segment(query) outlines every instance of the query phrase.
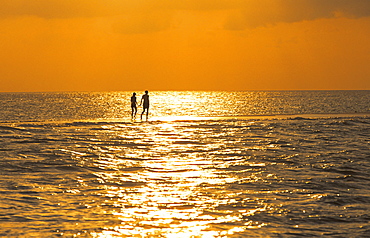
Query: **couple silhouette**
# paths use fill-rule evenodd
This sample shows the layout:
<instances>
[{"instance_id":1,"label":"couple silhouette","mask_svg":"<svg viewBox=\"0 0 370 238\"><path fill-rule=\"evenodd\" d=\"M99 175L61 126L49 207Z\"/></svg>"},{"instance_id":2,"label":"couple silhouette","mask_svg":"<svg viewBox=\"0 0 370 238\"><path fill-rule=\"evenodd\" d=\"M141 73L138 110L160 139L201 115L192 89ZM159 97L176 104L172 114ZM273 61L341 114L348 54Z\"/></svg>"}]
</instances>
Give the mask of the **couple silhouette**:
<instances>
[{"instance_id":1,"label":"couple silhouette","mask_svg":"<svg viewBox=\"0 0 370 238\"><path fill-rule=\"evenodd\" d=\"M141 114L141 121L143 116L143 115L146 111L146 119L148 119L149 109L149 96L148 91L145 91L145 94L142 96L139 107L140 106L143 105L143 110ZM131 114L132 118L135 118L137 113L137 103L136 94L135 91L131 97L131 104L132 112Z\"/></svg>"}]
</instances>

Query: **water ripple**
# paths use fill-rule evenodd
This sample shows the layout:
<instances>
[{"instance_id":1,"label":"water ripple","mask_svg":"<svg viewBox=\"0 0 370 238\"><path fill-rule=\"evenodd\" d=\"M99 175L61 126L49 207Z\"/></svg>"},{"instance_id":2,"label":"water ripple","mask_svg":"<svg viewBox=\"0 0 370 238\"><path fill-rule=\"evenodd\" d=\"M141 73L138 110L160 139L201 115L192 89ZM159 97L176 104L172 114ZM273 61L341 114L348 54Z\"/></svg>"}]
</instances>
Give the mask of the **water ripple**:
<instances>
[{"instance_id":1,"label":"water ripple","mask_svg":"<svg viewBox=\"0 0 370 238\"><path fill-rule=\"evenodd\" d=\"M362 237L368 230L370 201L369 190L369 118L317 118L309 120L304 118L282 119L241 120L159 121L145 123L123 122L51 122L23 123L1 126L0 149L1 182L0 235L19 236L44 236L125 237L169 237L173 236L196 237L236 237L249 236L253 237L310 236L353 236Z\"/></svg>"}]
</instances>

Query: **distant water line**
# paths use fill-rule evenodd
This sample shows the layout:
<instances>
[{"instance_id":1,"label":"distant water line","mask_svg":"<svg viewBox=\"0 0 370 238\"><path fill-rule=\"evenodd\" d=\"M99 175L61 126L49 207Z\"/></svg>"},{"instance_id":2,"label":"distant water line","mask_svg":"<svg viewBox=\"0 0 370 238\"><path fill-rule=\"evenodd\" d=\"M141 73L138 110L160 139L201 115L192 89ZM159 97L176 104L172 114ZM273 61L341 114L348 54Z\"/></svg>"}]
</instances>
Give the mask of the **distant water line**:
<instances>
[{"instance_id":1,"label":"distant water line","mask_svg":"<svg viewBox=\"0 0 370 238\"><path fill-rule=\"evenodd\" d=\"M236 116L267 115L326 114L345 114L370 113L370 91L259 91L243 92L171 91L154 91L149 93L151 100L150 115L155 117L182 116L205 117ZM14 121L79 120L124 119L131 117L130 99L132 92L67 92L65 93L0 93L0 99L2 103L0 107L0 121ZM137 92L139 101L141 94ZM141 107L138 112L141 113Z\"/></svg>"}]
</instances>

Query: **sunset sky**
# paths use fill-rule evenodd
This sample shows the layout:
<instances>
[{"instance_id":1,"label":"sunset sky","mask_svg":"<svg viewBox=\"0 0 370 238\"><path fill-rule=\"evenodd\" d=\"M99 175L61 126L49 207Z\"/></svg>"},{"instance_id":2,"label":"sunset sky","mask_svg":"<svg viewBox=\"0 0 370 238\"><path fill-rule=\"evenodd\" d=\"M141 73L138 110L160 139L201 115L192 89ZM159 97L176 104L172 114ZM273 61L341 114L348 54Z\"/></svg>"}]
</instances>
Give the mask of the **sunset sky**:
<instances>
[{"instance_id":1,"label":"sunset sky","mask_svg":"<svg viewBox=\"0 0 370 238\"><path fill-rule=\"evenodd\" d=\"M370 89L370 0L364 0L36 0L0 0L0 92L57 91L108 91L155 90L283 90Z\"/></svg>"}]
</instances>

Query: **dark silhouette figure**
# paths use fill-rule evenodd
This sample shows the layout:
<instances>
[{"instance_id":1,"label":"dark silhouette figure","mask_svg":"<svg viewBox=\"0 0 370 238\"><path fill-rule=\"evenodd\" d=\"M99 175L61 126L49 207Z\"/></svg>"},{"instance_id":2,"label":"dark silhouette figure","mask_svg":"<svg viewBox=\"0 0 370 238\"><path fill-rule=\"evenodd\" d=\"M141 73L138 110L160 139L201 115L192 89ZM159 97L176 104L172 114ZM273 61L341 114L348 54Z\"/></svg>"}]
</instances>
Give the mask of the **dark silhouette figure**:
<instances>
[{"instance_id":1,"label":"dark silhouette figure","mask_svg":"<svg viewBox=\"0 0 370 238\"><path fill-rule=\"evenodd\" d=\"M137 113L137 106L136 93L134 92L131 98L131 103L132 113L131 115L133 119L136 115Z\"/></svg>"},{"instance_id":2,"label":"dark silhouette figure","mask_svg":"<svg viewBox=\"0 0 370 238\"><path fill-rule=\"evenodd\" d=\"M148 119L149 109L149 98L148 91L145 91L145 94L142 96L140 105L143 105L143 110L141 114L141 119L142 121L142 117L145 112L146 112L146 119Z\"/></svg>"}]
</instances>

